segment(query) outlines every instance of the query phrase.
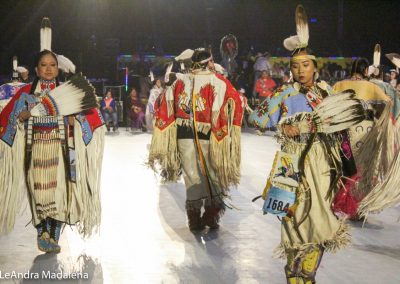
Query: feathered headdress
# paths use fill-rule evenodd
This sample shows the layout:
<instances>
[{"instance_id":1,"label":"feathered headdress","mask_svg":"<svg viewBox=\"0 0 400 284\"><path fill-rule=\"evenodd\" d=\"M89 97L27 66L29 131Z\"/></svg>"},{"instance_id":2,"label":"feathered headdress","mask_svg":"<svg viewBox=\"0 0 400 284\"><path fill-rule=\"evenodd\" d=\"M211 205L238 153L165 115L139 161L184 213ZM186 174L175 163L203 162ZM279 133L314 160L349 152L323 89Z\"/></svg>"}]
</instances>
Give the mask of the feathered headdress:
<instances>
[{"instance_id":1,"label":"feathered headdress","mask_svg":"<svg viewBox=\"0 0 400 284\"><path fill-rule=\"evenodd\" d=\"M40 32L40 51L47 50L51 51L52 36L51 23L49 18L48 17L44 17L42 20Z\"/></svg>"},{"instance_id":2,"label":"feathered headdress","mask_svg":"<svg viewBox=\"0 0 400 284\"><path fill-rule=\"evenodd\" d=\"M150 69L150 75L149 73L150 81L152 82L152 84L155 78L153 73Z\"/></svg>"},{"instance_id":3,"label":"feathered headdress","mask_svg":"<svg viewBox=\"0 0 400 284\"><path fill-rule=\"evenodd\" d=\"M57 57L58 65L60 69L67 73L75 73L76 67L71 60L66 57L62 55L56 55Z\"/></svg>"},{"instance_id":4,"label":"feathered headdress","mask_svg":"<svg viewBox=\"0 0 400 284\"><path fill-rule=\"evenodd\" d=\"M26 68L22 66L18 66L16 69L17 72L20 73L26 72L29 70L27 69Z\"/></svg>"},{"instance_id":5,"label":"feathered headdress","mask_svg":"<svg viewBox=\"0 0 400 284\"><path fill-rule=\"evenodd\" d=\"M284 40L283 44L285 48L294 53L296 50L305 48L308 46L309 38L308 18L306 14L305 10L302 5L298 5L296 9L295 15L296 27L297 35L293 36L290 37Z\"/></svg>"},{"instance_id":6,"label":"feathered headdress","mask_svg":"<svg viewBox=\"0 0 400 284\"><path fill-rule=\"evenodd\" d=\"M376 44L374 50L373 60L373 64L368 68L368 74L369 76L373 75L378 76L380 71L380 64L381 52L381 48L379 44Z\"/></svg>"},{"instance_id":7,"label":"feathered headdress","mask_svg":"<svg viewBox=\"0 0 400 284\"><path fill-rule=\"evenodd\" d=\"M98 106L94 87L90 83L82 74L76 74L68 81L52 90L46 95L42 99L41 103L37 104L31 111L32 116L59 115L72 115Z\"/></svg>"},{"instance_id":8,"label":"feathered headdress","mask_svg":"<svg viewBox=\"0 0 400 284\"><path fill-rule=\"evenodd\" d=\"M185 69L185 62L190 62L191 64L191 58L194 53L194 50L190 49L186 49L179 55L175 57L175 60L180 63L180 67L181 71L184 71Z\"/></svg>"},{"instance_id":9,"label":"feathered headdress","mask_svg":"<svg viewBox=\"0 0 400 284\"><path fill-rule=\"evenodd\" d=\"M40 51L47 50L52 51L51 44L52 46L52 36L51 23L49 18L45 17L42 20L40 32ZM57 58L58 64L59 69L60 69L67 73L75 73L76 68L72 61L66 57L62 55L55 54Z\"/></svg>"},{"instance_id":10,"label":"feathered headdress","mask_svg":"<svg viewBox=\"0 0 400 284\"><path fill-rule=\"evenodd\" d=\"M399 73L400 63L400 55L396 53L391 53L384 55L396 66L396 70L398 74Z\"/></svg>"},{"instance_id":11,"label":"feathered headdress","mask_svg":"<svg viewBox=\"0 0 400 284\"><path fill-rule=\"evenodd\" d=\"M15 56L13 56L13 71L16 71L17 70L18 64L17 57Z\"/></svg>"},{"instance_id":12,"label":"feathered headdress","mask_svg":"<svg viewBox=\"0 0 400 284\"><path fill-rule=\"evenodd\" d=\"M15 56L13 56L13 65L12 78L13 82L14 80L18 80L18 71L17 73L18 64L17 57Z\"/></svg>"},{"instance_id":13,"label":"feathered headdress","mask_svg":"<svg viewBox=\"0 0 400 284\"><path fill-rule=\"evenodd\" d=\"M184 50L181 54L176 57L175 56L175 60L181 62L179 61L183 61L186 60L191 59L192 55L194 54L194 50L190 49L185 49L187 50Z\"/></svg>"},{"instance_id":14,"label":"feathered headdress","mask_svg":"<svg viewBox=\"0 0 400 284\"><path fill-rule=\"evenodd\" d=\"M169 82L169 76L172 70L173 66L173 62L170 62L167 67L166 72L164 78L164 82L167 83Z\"/></svg>"}]
</instances>

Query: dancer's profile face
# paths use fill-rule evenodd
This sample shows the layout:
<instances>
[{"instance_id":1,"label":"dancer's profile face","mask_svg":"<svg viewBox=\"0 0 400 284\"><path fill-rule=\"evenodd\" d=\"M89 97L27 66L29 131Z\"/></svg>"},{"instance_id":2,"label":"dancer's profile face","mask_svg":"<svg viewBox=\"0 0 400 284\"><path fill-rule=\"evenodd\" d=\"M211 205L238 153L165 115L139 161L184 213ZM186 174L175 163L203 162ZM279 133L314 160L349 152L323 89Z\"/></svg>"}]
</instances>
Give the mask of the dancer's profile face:
<instances>
[{"instance_id":1,"label":"dancer's profile face","mask_svg":"<svg viewBox=\"0 0 400 284\"><path fill-rule=\"evenodd\" d=\"M40 58L37 68L36 66L36 71L39 78L42 79L47 80L51 80L55 79L58 75L58 65L56 60L52 55L48 54L47 54Z\"/></svg>"},{"instance_id":2,"label":"dancer's profile face","mask_svg":"<svg viewBox=\"0 0 400 284\"><path fill-rule=\"evenodd\" d=\"M299 83L306 86L311 86L314 82L314 75L316 71L315 65L311 59L304 58L297 60L293 60L291 64L291 71L293 75L294 80Z\"/></svg>"}]
</instances>

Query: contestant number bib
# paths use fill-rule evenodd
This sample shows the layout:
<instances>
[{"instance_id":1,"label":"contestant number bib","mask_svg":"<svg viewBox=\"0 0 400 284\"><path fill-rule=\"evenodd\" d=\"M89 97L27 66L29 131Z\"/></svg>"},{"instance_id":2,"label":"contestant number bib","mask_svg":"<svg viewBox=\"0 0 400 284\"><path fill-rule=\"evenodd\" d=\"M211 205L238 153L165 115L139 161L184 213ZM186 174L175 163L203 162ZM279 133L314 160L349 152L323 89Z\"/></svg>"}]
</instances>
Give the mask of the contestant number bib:
<instances>
[{"instance_id":1,"label":"contestant number bib","mask_svg":"<svg viewBox=\"0 0 400 284\"><path fill-rule=\"evenodd\" d=\"M286 216L289 208L294 204L295 200L295 193L273 186L269 190L263 206L264 213L268 213L276 215L282 217Z\"/></svg>"}]
</instances>

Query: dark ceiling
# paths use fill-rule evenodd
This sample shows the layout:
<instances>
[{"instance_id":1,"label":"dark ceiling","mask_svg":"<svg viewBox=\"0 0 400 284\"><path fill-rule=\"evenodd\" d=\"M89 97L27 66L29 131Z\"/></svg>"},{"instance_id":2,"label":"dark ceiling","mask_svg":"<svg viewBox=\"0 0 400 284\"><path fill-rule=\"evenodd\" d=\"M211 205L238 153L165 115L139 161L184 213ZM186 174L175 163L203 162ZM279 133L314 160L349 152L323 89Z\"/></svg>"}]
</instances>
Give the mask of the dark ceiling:
<instances>
[{"instance_id":1,"label":"dark ceiling","mask_svg":"<svg viewBox=\"0 0 400 284\"><path fill-rule=\"evenodd\" d=\"M269 0L260 1L254 0L126 0L52 0L43 1L27 0L12 1L0 0L1 14L0 22L1 74L10 74L12 56L17 55L21 64L31 65L34 54L39 50L39 30L42 17L50 17L53 28L53 51L66 56L73 60L78 67L89 73L93 73L101 65L106 65L119 54L131 54L135 52L177 54L184 49L212 45L214 53L218 53L219 40L228 33L235 34L239 42L239 54L246 54L252 45L255 51L268 51L273 55L288 55L282 46L283 39L295 33L294 11L297 4L303 4L310 19L310 45L318 56L367 56L371 59L374 43L381 43L383 52L400 52L399 37L400 33L399 16L400 1L378 1L324 0L309 1Z\"/></svg>"}]
</instances>

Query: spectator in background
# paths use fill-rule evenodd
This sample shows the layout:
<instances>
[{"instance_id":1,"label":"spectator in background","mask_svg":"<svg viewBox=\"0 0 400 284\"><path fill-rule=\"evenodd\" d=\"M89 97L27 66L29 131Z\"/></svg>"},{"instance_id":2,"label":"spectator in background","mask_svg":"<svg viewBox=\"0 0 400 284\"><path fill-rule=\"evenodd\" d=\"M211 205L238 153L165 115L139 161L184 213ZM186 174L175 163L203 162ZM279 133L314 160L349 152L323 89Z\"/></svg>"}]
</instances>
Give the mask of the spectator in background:
<instances>
[{"instance_id":1,"label":"spectator in background","mask_svg":"<svg viewBox=\"0 0 400 284\"><path fill-rule=\"evenodd\" d=\"M396 88L398 81L398 71L395 69L391 69L390 72L390 79L389 83L395 88Z\"/></svg>"},{"instance_id":2,"label":"spectator in background","mask_svg":"<svg viewBox=\"0 0 400 284\"><path fill-rule=\"evenodd\" d=\"M112 98L112 94L111 90L107 90L106 94L100 104L100 108L106 124L107 130L108 131L110 131L110 124L112 125L114 133L118 131L118 117L117 112L116 103L113 97Z\"/></svg>"},{"instance_id":3,"label":"spectator in background","mask_svg":"<svg viewBox=\"0 0 400 284\"><path fill-rule=\"evenodd\" d=\"M284 75L284 71L282 67L278 63L274 63L273 65L272 72L272 77L276 82L280 83Z\"/></svg>"},{"instance_id":4,"label":"spectator in background","mask_svg":"<svg viewBox=\"0 0 400 284\"><path fill-rule=\"evenodd\" d=\"M284 74L282 78L282 85L287 84L289 83L291 79L290 72L291 71L286 71L288 72L284 72Z\"/></svg>"},{"instance_id":5,"label":"spectator in background","mask_svg":"<svg viewBox=\"0 0 400 284\"><path fill-rule=\"evenodd\" d=\"M141 131L145 132L147 131L144 120L145 118L145 112L144 114L145 106L140 100L137 94L136 88L132 88L130 95L127 102L127 115L130 126L132 131Z\"/></svg>"},{"instance_id":6,"label":"spectator in background","mask_svg":"<svg viewBox=\"0 0 400 284\"><path fill-rule=\"evenodd\" d=\"M153 122L154 106L155 103L160 94L163 92L162 83L160 79L156 79L152 82L153 86L150 92L149 97L146 109L146 126L148 130L152 130L153 126Z\"/></svg>"},{"instance_id":7,"label":"spectator in background","mask_svg":"<svg viewBox=\"0 0 400 284\"><path fill-rule=\"evenodd\" d=\"M270 77L269 73L270 72L265 70L261 72L261 77L256 81L255 90L257 94L258 92L258 97L263 100L267 98L271 98L273 93L273 91L277 85L276 84L274 80Z\"/></svg>"},{"instance_id":8,"label":"spectator in background","mask_svg":"<svg viewBox=\"0 0 400 284\"><path fill-rule=\"evenodd\" d=\"M271 68L271 66L268 60L269 58L269 53L267 52L263 53L265 54L259 53L257 53L254 65L253 64L254 74L254 86L259 78L260 78L263 71L267 71L269 75L270 74ZM257 90L253 89L253 97L256 97L256 91Z\"/></svg>"}]
</instances>

